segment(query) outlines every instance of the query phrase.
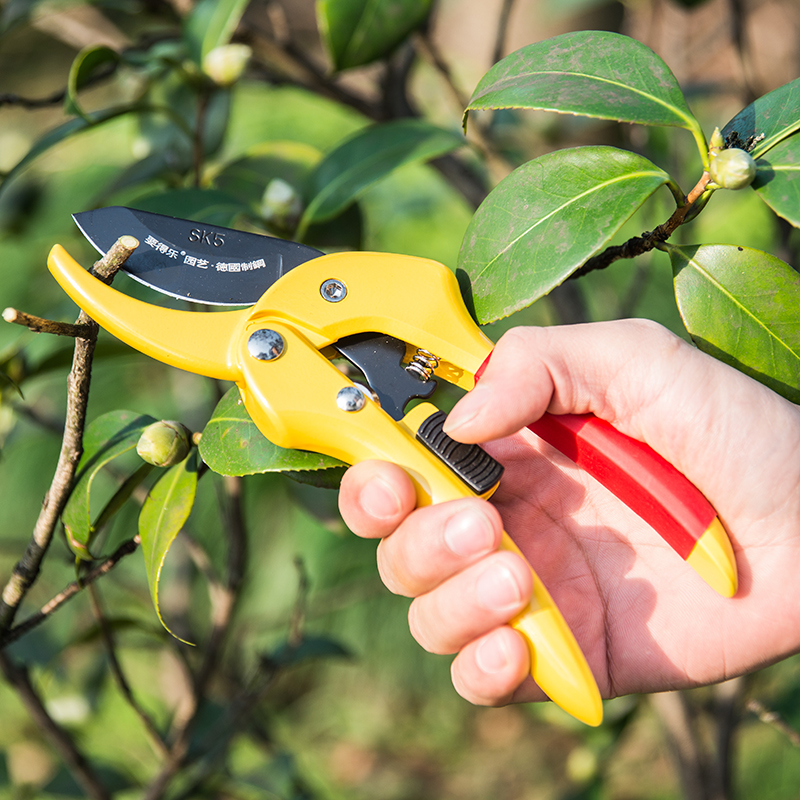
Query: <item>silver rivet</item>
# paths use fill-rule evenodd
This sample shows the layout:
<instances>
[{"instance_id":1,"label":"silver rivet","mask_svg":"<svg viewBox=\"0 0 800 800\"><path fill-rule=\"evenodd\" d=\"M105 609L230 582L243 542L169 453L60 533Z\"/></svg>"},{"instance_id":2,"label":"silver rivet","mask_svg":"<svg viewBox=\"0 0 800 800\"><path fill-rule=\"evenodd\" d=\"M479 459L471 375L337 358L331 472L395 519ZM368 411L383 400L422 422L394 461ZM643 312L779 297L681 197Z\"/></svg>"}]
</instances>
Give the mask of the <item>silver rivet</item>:
<instances>
[{"instance_id":1,"label":"silver rivet","mask_svg":"<svg viewBox=\"0 0 800 800\"><path fill-rule=\"evenodd\" d=\"M347 288L344 283L336 279L328 279L321 284L320 291L322 297L329 302L339 302L345 298L347 294Z\"/></svg>"},{"instance_id":2,"label":"silver rivet","mask_svg":"<svg viewBox=\"0 0 800 800\"><path fill-rule=\"evenodd\" d=\"M348 386L343 388L338 392L336 400L340 410L348 412L353 412L361 410L364 406L366 402L366 398L364 393L358 386Z\"/></svg>"},{"instance_id":3,"label":"silver rivet","mask_svg":"<svg viewBox=\"0 0 800 800\"><path fill-rule=\"evenodd\" d=\"M260 329L251 334L248 340L248 350L251 356L258 360L269 361L276 359L283 353L285 345L284 341L280 334L273 330L269 329Z\"/></svg>"}]
</instances>

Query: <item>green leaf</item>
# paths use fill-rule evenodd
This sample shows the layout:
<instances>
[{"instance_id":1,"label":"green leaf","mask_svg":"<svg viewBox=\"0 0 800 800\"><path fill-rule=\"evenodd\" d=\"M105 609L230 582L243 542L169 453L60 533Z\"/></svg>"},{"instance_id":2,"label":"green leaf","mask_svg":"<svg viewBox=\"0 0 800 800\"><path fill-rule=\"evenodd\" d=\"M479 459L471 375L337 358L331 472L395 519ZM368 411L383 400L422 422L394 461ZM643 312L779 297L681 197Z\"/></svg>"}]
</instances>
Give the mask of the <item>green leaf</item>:
<instances>
[{"instance_id":1,"label":"green leaf","mask_svg":"<svg viewBox=\"0 0 800 800\"><path fill-rule=\"evenodd\" d=\"M342 466L342 462L320 454L277 447L267 440L252 421L244 406L238 388L233 386L219 402L203 432L199 447L201 456L210 469L222 475L239 476L268 472L298 472L322 470Z\"/></svg>"},{"instance_id":2,"label":"green leaf","mask_svg":"<svg viewBox=\"0 0 800 800\"><path fill-rule=\"evenodd\" d=\"M364 190L402 165L431 159L444 154L464 144L463 137L420 120L400 120L382 124L374 125L358 133L327 155L317 168L312 178L313 196L305 211L298 229L298 236L311 223L331 219L352 203Z\"/></svg>"},{"instance_id":3,"label":"green leaf","mask_svg":"<svg viewBox=\"0 0 800 800\"><path fill-rule=\"evenodd\" d=\"M757 159L773 148L784 139L800 129L800 77L759 98L740 112L723 127L722 134L727 140L735 134L739 141L733 144L740 147L751 137L763 137L756 143L751 152L752 157Z\"/></svg>"},{"instance_id":4,"label":"green leaf","mask_svg":"<svg viewBox=\"0 0 800 800\"><path fill-rule=\"evenodd\" d=\"M78 53L71 66L67 84L67 93L65 99L65 114L77 114L88 122L92 122L91 118L83 109L78 101L78 92L87 82L98 68L109 63L119 63L120 57L116 52L107 46L100 45L86 47Z\"/></svg>"},{"instance_id":5,"label":"green leaf","mask_svg":"<svg viewBox=\"0 0 800 800\"><path fill-rule=\"evenodd\" d=\"M560 284L608 241L642 203L670 178L666 173L641 156L611 147L594 146L556 151L523 165L508 176L492 191L476 212L465 234L460 253L458 275L467 304L472 305L475 318L482 324L495 321L531 304Z\"/></svg>"},{"instance_id":6,"label":"green leaf","mask_svg":"<svg viewBox=\"0 0 800 800\"><path fill-rule=\"evenodd\" d=\"M191 56L197 64L202 65L204 57L213 49L229 42L250 0L198 0L184 29L184 36Z\"/></svg>"},{"instance_id":7,"label":"green leaf","mask_svg":"<svg viewBox=\"0 0 800 800\"><path fill-rule=\"evenodd\" d=\"M300 194L304 194L309 176L323 156L318 149L304 143L283 140L279 141L261 143L252 148L243 156L225 165L212 179L215 187L245 201L255 209L259 207L266 187L272 179L279 178L297 189Z\"/></svg>"},{"instance_id":8,"label":"green leaf","mask_svg":"<svg viewBox=\"0 0 800 800\"><path fill-rule=\"evenodd\" d=\"M96 531L92 518L91 507L92 486L101 469L118 457L134 449L144 428L156 420L152 417L125 410L115 410L99 417L86 427L83 440L84 451L76 473L76 480L62 516L69 546L79 558L89 560L93 558L89 548Z\"/></svg>"},{"instance_id":9,"label":"green leaf","mask_svg":"<svg viewBox=\"0 0 800 800\"><path fill-rule=\"evenodd\" d=\"M800 227L800 134L782 140L765 155L756 161L757 172L752 187L761 198L775 213L784 218L796 227Z\"/></svg>"},{"instance_id":10,"label":"green leaf","mask_svg":"<svg viewBox=\"0 0 800 800\"><path fill-rule=\"evenodd\" d=\"M151 596L158 617L164 627L169 630L161 615L158 597L158 588L164 561L172 543L191 513L196 494L198 462L197 450L193 448L184 461L168 469L153 487L143 505L139 518L139 532Z\"/></svg>"},{"instance_id":11,"label":"green leaf","mask_svg":"<svg viewBox=\"0 0 800 800\"><path fill-rule=\"evenodd\" d=\"M426 20L433 4L432 0L317 0L318 26L337 71L363 65L387 55L414 30Z\"/></svg>"},{"instance_id":12,"label":"green leaf","mask_svg":"<svg viewBox=\"0 0 800 800\"><path fill-rule=\"evenodd\" d=\"M699 348L749 375L795 403L800 401L800 275L785 262L763 251L729 245L687 246L679 247L665 243L662 248L668 252L673 266L675 294L680 312L687 330Z\"/></svg>"},{"instance_id":13,"label":"green leaf","mask_svg":"<svg viewBox=\"0 0 800 800\"><path fill-rule=\"evenodd\" d=\"M165 190L139 198L129 204L133 207L141 210L218 225L230 227L238 215L247 210L245 205L224 192L212 189L186 188L182 189Z\"/></svg>"},{"instance_id":14,"label":"green leaf","mask_svg":"<svg viewBox=\"0 0 800 800\"><path fill-rule=\"evenodd\" d=\"M311 659L336 657L343 658L349 658L353 656L348 649L337 641L327 637L319 636L304 636L299 643L284 642L272 653L267 657L269 661L283 667L292 666Z\"/></svg>"},{"instance_id":15,"label":"green leaf","mask_svg":"<svg viewBox=\"0 0 800 800\"><path fill-rule=\"evenodd\" d=\"M481 79L464 114L465 127L469 110L512 108L538 109L641 124L683 127L693 133L703 158L707 158L707 146L699 124L689 108L675 77L663 60L647 47L633 39L616 33L597 31L577 31L525 46L496 63Z\"/></svg>"}]
</instances>

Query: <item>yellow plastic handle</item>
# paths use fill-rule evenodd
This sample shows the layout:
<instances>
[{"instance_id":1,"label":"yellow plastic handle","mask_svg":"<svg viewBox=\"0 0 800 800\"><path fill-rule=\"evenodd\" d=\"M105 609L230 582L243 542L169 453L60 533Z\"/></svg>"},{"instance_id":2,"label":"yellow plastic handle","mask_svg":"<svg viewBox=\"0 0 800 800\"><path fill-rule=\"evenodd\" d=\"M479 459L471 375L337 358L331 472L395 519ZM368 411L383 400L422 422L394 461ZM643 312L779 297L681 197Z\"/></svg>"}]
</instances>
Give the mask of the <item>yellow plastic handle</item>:
<instances>
[{"instance_id":1,"label":"yellow plastic handle","mask_svg":"<svg viewBox=\"0 0 800 800\"><path fill-rule=\"evenodd\" d=\"M272 361L243 361L244 380L242 390L246 407L256 423L279 446L324 452L350 464L369 459L391 460L406 470L416 485L418 505L425 505L471 496L472 492L452 470L416 439L416 430L426 418L437 411L435 406L425 403L418 405L398 424L369 399L358 411L343 411L336 402L339 392L352 384L295 330L289 326L270 321L269 328L280 335L284 342L284 355ZM534 592L530 607L510 623L524 637L530 654L532 676L545 693L567 712L589 725L598 725L602 720L602 703L595 680L571 631L538 575L532 570ZM508 535L504 533L502 547L523 556ZM264 325L265 321L249 325L243 341Z\"/></svg>"},{"instance_id":2,"label":"yellow plastic handle","mask_svg":"<svg viewBox=\"0 0 800 800\"><path fill-rule=\"evenodd\" d=\"M379 331L431 349L444 359L436 374L469 389L473 373L490 351L491 344L467 315L454 276L437 262L391 255L358 253L327 255L292 270L272 287L252 310L212 313L171 311L134 300L92 278L58 245L52 251L47 265L73 300L114 335L148 355L188 371L235 381L252 419L266 437L279 446L322 452L351 464L368 459L391 460L406 470L414 482L420 506L471 496L472 492L453 471L416 439L416 428L437 408L421 403L398 424L369 399L358 410L346 411L338 401L340 391L354 385L319 352L320 348L354 332ZM524 636L530 653L532 677L549 697L573 716L593 726L602 720L602 706L595 680L570 630L538 576L532 570L534 590L530 608L510 623ZM282 338L282 353L272 361L254 358L249 346L251 335L266 329ZM350 287L346 302L331 304L319 295L320 282L334 276ZM420 296L411 302L399 290L403 285L419 288ZM506 533L501 547L522 555Z\"/></svg>"}]
</instances>

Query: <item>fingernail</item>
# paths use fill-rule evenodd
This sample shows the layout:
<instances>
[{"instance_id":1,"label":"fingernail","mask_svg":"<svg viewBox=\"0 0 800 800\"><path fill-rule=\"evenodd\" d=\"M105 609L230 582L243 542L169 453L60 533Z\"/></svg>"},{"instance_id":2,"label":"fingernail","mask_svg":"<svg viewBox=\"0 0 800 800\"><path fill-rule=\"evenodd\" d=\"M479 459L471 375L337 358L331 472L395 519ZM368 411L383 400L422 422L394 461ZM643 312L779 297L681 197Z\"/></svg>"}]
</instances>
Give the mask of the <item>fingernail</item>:
<instances>
[{"instance_id":1,"label":"fingernail","mask_svg":"<svg viewBox=\"0 0 800 800\"><path fill-rule=\"evenodd\" d=\"M389 519L398 515L401 509L400 499L392 487L380 478L374 478L363 486L359 495L359 501L362 508L366 513L377 519Z\"/></svg>"},{"instance_id":2,"label":"fingernail","mask_svg":"<svg viewBox=\"0 0 800 800\"><path fill-rule=\"evenodd\" d=\"M484 399L480 388L476 388L471 391L458 402L447 416L443 425L443 431L449 435L452 435L454 431L467 425L477 416L484 406Z\"/></svg>"},{"instance_id":3,"label":"fingernail","mask_svg":"<svg viewBox=\"0 0 800 800\"><path fill-rule=\"evenodd\" d=\"M489 521L482 513L473 511L461 511L449 519L445 525L444 532L444 539L447 546L454 554L463 557L471 556L490 551L494 544L494 533Z\"/></svg>"},{"instance_id":4,"label":"fingernail","mask_svg":"<svg viewBox=\"0 0 800 800\"><path fill-rule=\"evenodd\" d=\"M509 662L508 655L504 643L500 637L493 636L489 636L482 641L477 648L475 656L477 664L482 671L489 674L495 674L500 672L505 669Z\"/></svg>"},{"instance_id":5,"label":"fingernail","mask_svg":"<svg viewBox=\"0 0 800 800\"><path fill-rule=\"evenodd\" d=\"M514 575L507 566L500 564L494 564L478 578L476 586L477 599L483 608L493 611L504 611L518 607L523 598L522 593Z\"/></svg>"}]
</instances>

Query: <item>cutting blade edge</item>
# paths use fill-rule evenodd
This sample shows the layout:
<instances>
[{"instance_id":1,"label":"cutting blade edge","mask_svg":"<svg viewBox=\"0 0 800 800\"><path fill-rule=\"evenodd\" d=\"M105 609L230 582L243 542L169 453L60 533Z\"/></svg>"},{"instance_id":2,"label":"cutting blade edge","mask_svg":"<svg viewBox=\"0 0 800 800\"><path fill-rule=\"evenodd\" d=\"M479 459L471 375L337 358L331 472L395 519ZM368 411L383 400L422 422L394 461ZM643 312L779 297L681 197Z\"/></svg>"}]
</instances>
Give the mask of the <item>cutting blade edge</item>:
<instances>
[{"instance_id":1,"label":"cutting blade edge","mask_svg":"<svg viewBox=\"0 0 800 800\"><path fill-rule=\"evenodd\" d=\"M121 235L132 235L139 241L139 246L122 267L123 271L141 283L171 297L210 305L231 306L252 305L285 273L299 265L322 255L320 251L305 245L260 234L118 206L113 206L71 215L86 239L104 256Z\"/></svg>"}]
</instances>

